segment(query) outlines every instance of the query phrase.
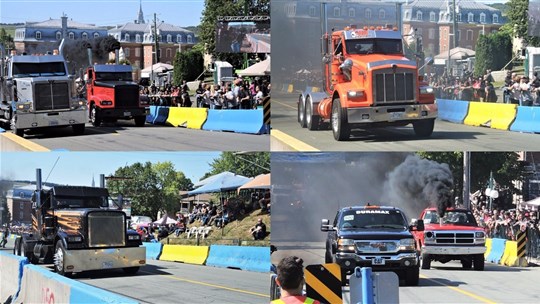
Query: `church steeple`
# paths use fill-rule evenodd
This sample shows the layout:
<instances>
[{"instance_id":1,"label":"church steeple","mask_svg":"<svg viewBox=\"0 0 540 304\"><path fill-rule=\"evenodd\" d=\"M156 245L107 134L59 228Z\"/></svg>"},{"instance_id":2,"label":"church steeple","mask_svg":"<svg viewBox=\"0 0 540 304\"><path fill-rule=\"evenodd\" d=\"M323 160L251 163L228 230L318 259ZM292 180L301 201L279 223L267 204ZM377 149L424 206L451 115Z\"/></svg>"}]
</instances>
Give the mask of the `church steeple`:
<instances>
[{"instance_id":1,"label":"church steeple","mask_svg":"<svg viewBox=\"0 0 540 304\"><path fill-rule=\"evenodd\" d=\"M144 16L142 10L142 0L140 0L140 10L139 8L137 23L139 24L143 24L145 23L144 18Z\"/></svg>"}]
</instances>

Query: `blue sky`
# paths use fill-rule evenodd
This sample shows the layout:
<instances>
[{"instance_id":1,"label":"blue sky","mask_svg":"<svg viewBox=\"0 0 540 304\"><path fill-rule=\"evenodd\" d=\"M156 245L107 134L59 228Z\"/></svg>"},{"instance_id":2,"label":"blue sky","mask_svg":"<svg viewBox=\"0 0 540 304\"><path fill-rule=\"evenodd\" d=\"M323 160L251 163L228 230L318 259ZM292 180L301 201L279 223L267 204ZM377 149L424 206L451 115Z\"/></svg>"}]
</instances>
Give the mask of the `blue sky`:
<instances>
[{"instance_id":1,"label":"blue sky","mask_svg":"<svg viewBox=\"0 0 540 304\"><path fill-rule=\"evenodd\" d=\"M139 162L143 163L147 161L154 163L158 162L171 161L177 171L181 171L194 183L200 180L203 175L211 170L210 165L214 159L219 158L222 152L47 152L43 153L37 152L1 152L0 157L0 179L35 181L35 168L41 168L43 181L62 184L90 186L94 176L95 185L99 185L99 175L104 174L108 176L113 174L117 168Z\"/></svg>"},{"instance_id":2,"label":"blue sky","mask_svg":"<svg viewBox=\"0 0 540 304\"><path fill-rule=\"evenodd\" d=\"M28 21L44 21L50 18L57 19L64 13L71 19L77 22L100 25L100 26L122 24L133 21L137 18L140 4L139 0L0 0L0 23L16 23ZM182 27L199 25L204 7L204 0L142 0L142 6L145 20L153 19L153 14L156 13L159 20Z\"/></svg>"}]
</instances>

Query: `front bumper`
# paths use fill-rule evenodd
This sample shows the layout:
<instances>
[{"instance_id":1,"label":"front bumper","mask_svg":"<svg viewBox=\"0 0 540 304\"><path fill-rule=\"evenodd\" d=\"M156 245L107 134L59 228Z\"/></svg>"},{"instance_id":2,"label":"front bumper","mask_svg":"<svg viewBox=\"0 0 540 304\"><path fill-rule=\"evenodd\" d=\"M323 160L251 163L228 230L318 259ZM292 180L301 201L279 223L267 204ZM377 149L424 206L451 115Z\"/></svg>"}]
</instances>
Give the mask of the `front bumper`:
<instances>
[{"instance_id":1,"label":"front bumper","mask_svg":"<svg viewBox=\"0 0 540 304\"><path fill-rule=\"evenodd\" d=\"M486 246L473 246L469 247L451 246L422 246L422 253L433 255L467 255L484 254L486 250Z\"/></svg>"},{"instance_id":2,"label":"front bumper","mask_svg":"<svg viewBox=\"0 0 540 304\"><path fill-rule=\"evenodd\" d=\"M131 119L134 117L141 116L145 116L150 113L149 112L149 108L110 108L112 109L105 108L101 108L99 113L101 117L106 118L127 119Z\"/></svg>"},{"instance_id":3,"label":"front bumper","mask_svg":"<svg viewBox=\"0 0 540 304\"><path fill-rule=\"evenodd\" d=\"M22 112L18 111L16 114L16 121L15 126L19 129L26 129L48 127L56 127L85 124L87 120L85 107L76 110L64 111L38 112Z\"/></svg>"},{"instance_id":4,"label":"front bumper","mask_svg":"<svg viewBox=\"0 0 540 304\"><path fill-rule=\"evenodd\" d=\"M134 267L142 266L146 264L146 249L143 245L139 247L131 247L115 248L99 249L67 250L65 253L64 265L67 272L79 272L93 270L110 269Z\"/></svg>"},{"instance_id":5,"label":"front bumper","mask_svg":"<svg viewBox=\"0 0 540 304\"><path fill-rule=\"evenodd\" d=\"M348 274L352 273L356 267L372 267L373 271L377 271L386 270L391 271L408 269L418 267L419 261L417 254L415 252L405 253L400 253L396 255L390 255L386 254L382 255L360 255L353 253L342 253L338 252L335 257L337 263ZM384 259L384 265L373 265L372 260L375 259Z\"/></svg>"},{"instance_id":6,"label":"front bumper","mask_svg":"<svg viewBox=\"0 0 540 304\"><path fill-rule=\"evenodd\" d=\"M408 123L419 120L428 119L437 119L438 109L436 104L416 104L414 105L398 105L386 106L370 107L348 108L347 110L348 122L354 124L385 123Z\"/></svg>"}]
</instances>

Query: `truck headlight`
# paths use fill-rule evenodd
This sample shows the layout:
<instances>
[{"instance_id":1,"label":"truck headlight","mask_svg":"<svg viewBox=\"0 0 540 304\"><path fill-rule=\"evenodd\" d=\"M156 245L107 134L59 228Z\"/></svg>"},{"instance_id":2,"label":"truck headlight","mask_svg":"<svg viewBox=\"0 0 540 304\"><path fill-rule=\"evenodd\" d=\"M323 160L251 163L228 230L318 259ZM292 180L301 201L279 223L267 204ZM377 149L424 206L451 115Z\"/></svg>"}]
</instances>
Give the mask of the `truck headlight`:
<instances>
[{"instance_id":1,"label":"truck headlight","mask_svg":"<svg viewBox=\"0 0 540 304\"><path fill-rule=\"evenodd\" d=\"M362 98L364 95L364 91L362 90L358 90L360 91L348 91L347 94L348 98L353 98L351 99L358 98Z\"/></svg>"},{"instance_id":2,"label":"truck headlight","mask_svg":"<svg viewBox=\"0 0 540 304\"><path fill-rule=\"evenodd\" d=\"M128 240L132 241L139 240L140 240L140 235L136 234L137 235L128 235Z\"/></svg>"},{"instance_id":3,"label":"truck headlight","mask_svg":"<svg viewBox=\"0 0 540 304\"><path fill-rule=\"evenodd\" d=\"M475 233L475 238L474 242L477 244L481 244L485 243L485 233L482 231L478 231L476 232Z\"/></svg>"},{"instance_id":4,"label":"truck headlight","mask_svg":"<svg viewBox=\"0 0 540 304\"><path fill-rule=\"evenodd\" d=\"M337 250L340 251L353 252L355 251L355 247L354 242L352 239L339 239L337 243Z\"/></svg>"},{"instance_id":5,"label":"truck headlight","mask_svg":"<svg viewBox=\"0 0 540 304\"><path fill-rule=\"evenodd\" d=\"M80 236L70 236L67 238L67 242L71 243L82 242L82 237Z\"/></svg>"},{"instance_id":6,"label":"truck headlight","mask_svg":"<svg viewBox=\"0 0 540 304\"><path fill-rule=\"evenodd\" d=\"M83 108L84 110L85 102L82 100L77 100L72 103L72 109L76 109Z\"/></svg>"},{"instance_id":7,"label":"truck headlight","mask_svg":"<svg viewBox=\"0 0 540 304\"><path fill-rule=\"evenodd\" d=\"M424 243L435 243L435 236L433 232L431 231L425 231L424 234Z\"/></svg>"},{"instance_id":8,"label":"truck headlight","mask_svg":"<svg viewBox=\"0 0 540 304\"><path fill-rule=\"evenodd\" d=\"M429 86L423 86L425 87L420 87L420 94L433 94L434 90L433 91L433 87Z\"/></svg>"},{"instance_id":9,"label":"truck headlight","mask_svg":"<svg viewBox=\"0 0 540 304\"><path fill-rule=\"evenodd\" d=\"M399 250L404 251L416 250L415 249L415 243L414 239L401 239L399 243Z\"/></svg>"},{"instance_id":10,"label":"truck headlight","mask_svg":"<svg viewBox=\"0 0 540 304\"><path fill-rule=\"evenodd\" d=\"M21 103L17 104L17 110L20 111L31 111L32 107L32 103L30 102L24 102L26 103Z\"/></svg>"}]
</instances>

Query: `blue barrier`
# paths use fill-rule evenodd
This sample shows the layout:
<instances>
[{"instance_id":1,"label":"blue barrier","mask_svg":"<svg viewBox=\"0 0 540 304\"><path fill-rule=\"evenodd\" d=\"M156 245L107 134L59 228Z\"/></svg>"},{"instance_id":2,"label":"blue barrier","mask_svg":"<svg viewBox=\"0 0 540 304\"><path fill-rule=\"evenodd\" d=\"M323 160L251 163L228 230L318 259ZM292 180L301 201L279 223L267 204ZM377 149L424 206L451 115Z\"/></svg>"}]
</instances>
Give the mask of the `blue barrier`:
<instances>
[{"instance_id":1,"label":"blue barrier","mask_svg":"<svg viewBox=\"0 0 540 304\"><path fill-rule=\"evenodd\" d=\"M4 133L6 131L2 128L0 128L0 133Z\"/></svg>"},{"instance_id":2,"label":"blue barrier","mask_svg":"<svg viewBox=\"0 0 540 304\"><path fill-rule=\"evenodd\" d=\"M21 288L21 284L23 272L23 266L29 263L26 257L21 257L4 252L0 251L0 303L5 303L9 297L16 298Z\"/></svg>"},{"instance_id":3,"label":"blue barrier","mask_svg":"<svg viewBox=\"0 0 540 304\"><path fill-rule=\"evenodd\" d=\"M451 122L463 124L464 121L468 113L469 103L468 101L457 100L437 99L436 101L438 108L438 118Z\"/></svg>"},{"instance_id":4,"label":"blue barrier","mask_svg":"<svg viewBox=\"0 0 540 304\"><path fill-rule=\"evenodd\" d=\"M540 133L540 107L533 107L517 106L517 113L516 118L510 127L510 131L527 132L536 133Z\"/></svg>"},{"instance_id":5,"label":"blue barrier","mask_svg":"<svg viewBox=\"0 0 540 304\"><path fill-rule=\"evenodd\" d=\"M240 133L262 134L265 129L263 123L263 110L255 109L257 110L208 110L208 117L202 128L203 130L216 131L230 131Z\"/></svg>"},{"instance_id":6,"label":"blue barrier","mask_svg":"<svg viewBox=\"0 0 540 304\"><path fill-rule=\"evenodd\" d=\"M209 255L206 261L206 265L210 266L228 268L237 268L243 270L262 272L269 272L271 267L270 254L270 247L264 247L235 246L219 245L211 245Z\"/></svg>"},{"instance_id":7,"label":"blue barrier","mask_svg":"<svg viewBox=\"0 0 540 304\"><path fill-rule=\"evenodd\" d=\"M157 117L157 106L150 106L149 109L149 114L147 114L146 121L146 122L151 123L153 123L155 118Z\"/></svg>"},{"instance_id":8,"label":"blue barrier","mask_svg":"<svg viewBox=\"0 0 540 304\"><path fill-rule=\"evenodd\" d=\"M158 106L156 112L156 116L153 121L152 124L165 124L167 120L169 113L169 108L167 107L162 106Z\"/></svg>"},{"instance_id":9,"label":"blue barrier","mask_svg":"<svg viewBox=\"0 0 540 304\"><path fill-rule=\"evenodd\" d=\"M504 253L505 249L506 240L504 239L492 238L492 243L491 250L486 260L489 262L498 264L502 257Z\"/></svg>"},{"instance_id":10,"label":"blue barrier","mask_svg":"<svg viewBox=\"0 0 540 304\"><path fill-rule=\"evenodd\" d=\"M146 247L146 257L147 259L158 260L161 254L163 245L161 243L157 243L143 242L143 246Z\"/></svg>"}]
</instances>

